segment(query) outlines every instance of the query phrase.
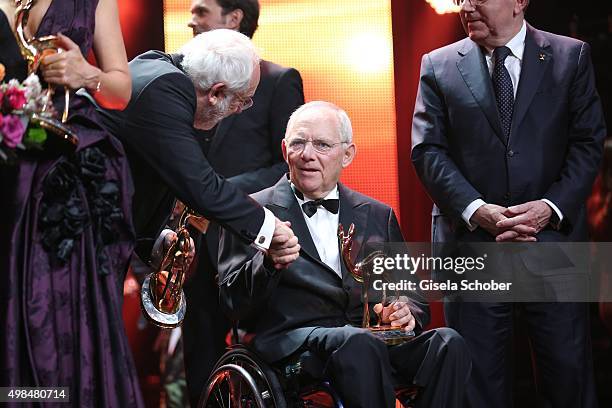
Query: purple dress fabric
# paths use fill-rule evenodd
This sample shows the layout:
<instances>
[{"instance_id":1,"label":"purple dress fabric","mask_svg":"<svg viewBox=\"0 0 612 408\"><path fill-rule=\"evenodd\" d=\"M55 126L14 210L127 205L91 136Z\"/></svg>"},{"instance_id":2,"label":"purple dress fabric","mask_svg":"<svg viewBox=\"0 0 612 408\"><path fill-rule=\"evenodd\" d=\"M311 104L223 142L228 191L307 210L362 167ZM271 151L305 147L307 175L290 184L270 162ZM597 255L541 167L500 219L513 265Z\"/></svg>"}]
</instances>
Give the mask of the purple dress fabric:
<instances>
[{"instance_id":1,"label":"purple dress fabric","mask_svg":"<svg viewBox=\"0 0 612 408\"><path fill-rule=\"evenodd\" d=\"M127 163L120 143L100 128L94 108L83 98L72 95L69 124L81 140L76 154L55 159L25 159L13 168L0 168L3 194L0 215L0 386L69 386L70 406L133 407L144 406L122 319L123 282L134 240L131 215L132 187ZM80 46L84 55L88 55L92 46L97 0L53 0L40 25L37 36L62 32ZM63 92L57 91L56 110L63 111Z\"/></svg>"}]
</instances>

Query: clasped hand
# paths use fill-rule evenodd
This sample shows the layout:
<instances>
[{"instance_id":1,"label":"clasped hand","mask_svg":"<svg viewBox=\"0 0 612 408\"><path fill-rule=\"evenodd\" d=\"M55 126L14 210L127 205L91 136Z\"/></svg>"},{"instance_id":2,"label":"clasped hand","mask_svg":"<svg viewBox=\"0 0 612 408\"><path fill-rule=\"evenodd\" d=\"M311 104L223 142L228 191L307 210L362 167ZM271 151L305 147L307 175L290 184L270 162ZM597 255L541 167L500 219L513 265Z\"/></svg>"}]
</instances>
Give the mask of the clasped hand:
<instances>
[{"instance_id":1,"label":"clasped hand","mask_svg":"<svg viewBox=\"0 0 612 408\"><path fill-rule=\"evenodd\" d=\"M486 204L479 207L472 217L472 221L495 237L497 242L505 242L509 241L522 242L530 242L537 241L535 235L541 231L549 222L552 214L552 210L548 204L541 200L535 200L507 208L493 204Z\"/></svg>"},{"instance_id":2,"label":"clasped hand","mask_svg":"<svg viewBox=\"0 0 612 408\"><path fill-rule=\"evenodd\" d=\"M291 223L288 221L280 221L277 217L275 220L275 228L270 247L267 252L267 256L276 269L285 269L298 258L300 249L298 239L294 234L291 228Z\"/></svg>"}]
</instances>

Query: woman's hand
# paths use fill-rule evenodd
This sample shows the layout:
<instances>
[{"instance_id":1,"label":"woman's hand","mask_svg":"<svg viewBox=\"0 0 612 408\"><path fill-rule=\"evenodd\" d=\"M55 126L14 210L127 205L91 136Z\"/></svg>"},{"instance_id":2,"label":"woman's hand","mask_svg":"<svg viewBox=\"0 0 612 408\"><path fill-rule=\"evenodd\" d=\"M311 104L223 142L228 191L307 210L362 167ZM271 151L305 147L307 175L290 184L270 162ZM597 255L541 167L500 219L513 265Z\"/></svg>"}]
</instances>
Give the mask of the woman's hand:
<instances>
[{"instance_id":1,"label":"woman's hand","mask_svg":"<svg viewBox=\"0 0 612 408\"><path fill-rule=\"evenodd\" d=\"M81 52L80 48L69 38L62 34L58 34L58 45L61 49L56 53L44 56L41 61L41 70L44 80L50 84L67 86L71 89L74 90L84 87L90 90L96 90L100 79L101 70L89 64Z\"/></svg>"}]
</instances>

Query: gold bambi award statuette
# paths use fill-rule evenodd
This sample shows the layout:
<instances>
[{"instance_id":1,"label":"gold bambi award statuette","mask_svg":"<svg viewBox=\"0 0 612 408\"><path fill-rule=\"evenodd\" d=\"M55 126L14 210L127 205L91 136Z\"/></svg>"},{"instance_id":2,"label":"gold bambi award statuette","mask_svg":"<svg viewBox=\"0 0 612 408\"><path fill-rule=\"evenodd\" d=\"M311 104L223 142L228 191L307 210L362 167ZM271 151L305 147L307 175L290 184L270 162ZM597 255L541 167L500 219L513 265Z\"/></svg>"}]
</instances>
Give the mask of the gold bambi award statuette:
<instances>
[{"instance_id":1,"label":"gold bambi award statuette","mask_svg":"<svg viewBox=\"0 0 612 408\"><path fill-rule=\"evenodd\" d=\"M32 113L30 117L30 126L39 126L45 130L48 136L44 144L44 152L55 154L73 153L77 148L79 140L77 136L66 123L68 119L70 98L70 91L68 87L64 87L64 110L60 121L55 118L52 106L53 86L49 85L47 89L47 104L40 113ZM52 35L30 39L26 38L25 29L30 11L36 0L15 0L16 9L14 33L22 55L27 62L29 75L37 72L42 58L47 55L64 51L57 44L58 36Z\"/></svg>"},{"instance_id":2,"label":"gold bambi award statuette","mask_svg":"<svg viewBox=\"0 0 612 408\"><path fill-rule=\"evenodd\" d=\"M351 275L357 282L361 284L363 308L363 312L362 327L370 331L376 337L383 341L388 345L396 345L414 339L414 332L407 332L402 328L393 326L386 324L382 324L382 316L378 314L377 324L373 326L370 323L369 300L368 291L371 282L372 268L375 258L384 257L383 251L376 251L368 255L361 261L355 264L352 260L351 256L351 252L355 228L354 224L351 224L347 233L345 234L343 226L340 224L338 228L338 236L340 244L341 256L344 263ZM386 291L383 291L381 302L385 307L393 303L386 295Z\"/></svg>"},{"instance_id":3,"label":"gold bambi award statuette","mask_svg":"<svg viewBox=\"0 0 612 408\"><path fill-rule=\"evenodd\" d=\"M141 292L141 305L144 316L154 324L162 328L173 328L182 324L186 311L186 302L183 287L185 277L189 267L189 256L193 250L193 246L188 229L190 225L201 233L205 232L208 226L208 221L181 203L177 203L176 211L180 214L175 232L176 236L169 247L163 254L159 265L153 273L147 275L142 285Z\"/></svg>"}]
</instances>

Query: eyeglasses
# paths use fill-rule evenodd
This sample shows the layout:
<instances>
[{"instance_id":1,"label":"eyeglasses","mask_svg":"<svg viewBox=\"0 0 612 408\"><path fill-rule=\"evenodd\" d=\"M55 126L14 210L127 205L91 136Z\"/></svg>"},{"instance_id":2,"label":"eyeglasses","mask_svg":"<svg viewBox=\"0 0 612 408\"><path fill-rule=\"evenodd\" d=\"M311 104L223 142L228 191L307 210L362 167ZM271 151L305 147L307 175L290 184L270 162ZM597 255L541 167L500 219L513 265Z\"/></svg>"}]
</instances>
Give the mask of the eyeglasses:
<instances>
[{"instance_id":1,"label":"eyeglasses","mask_svg":"<svg viewBox=\"0 0 612 408\"><path fill-rule=\"evenodd\" d=\"M286 141L287 148L292 152L297 153L301 153L305 148L307 143L311 143L311 144L315 151L325 154L328 153L336 146L348 142L343 142L331 143L327 141L319 139L309 140L304 139L300 138L293 138Z\"/></svg>"},{"instance_id":2,"label":"eyeglasses","mask_svg":"<svg viewBox=\"0 0 612 408\"><path fill-rule=\"evenodd\" d=\"M458 6L463 6L463 5L466 1L473 7L478 7L483 5L488 0L453 0L454 4Z\"/></svg>"}]
</instances>

